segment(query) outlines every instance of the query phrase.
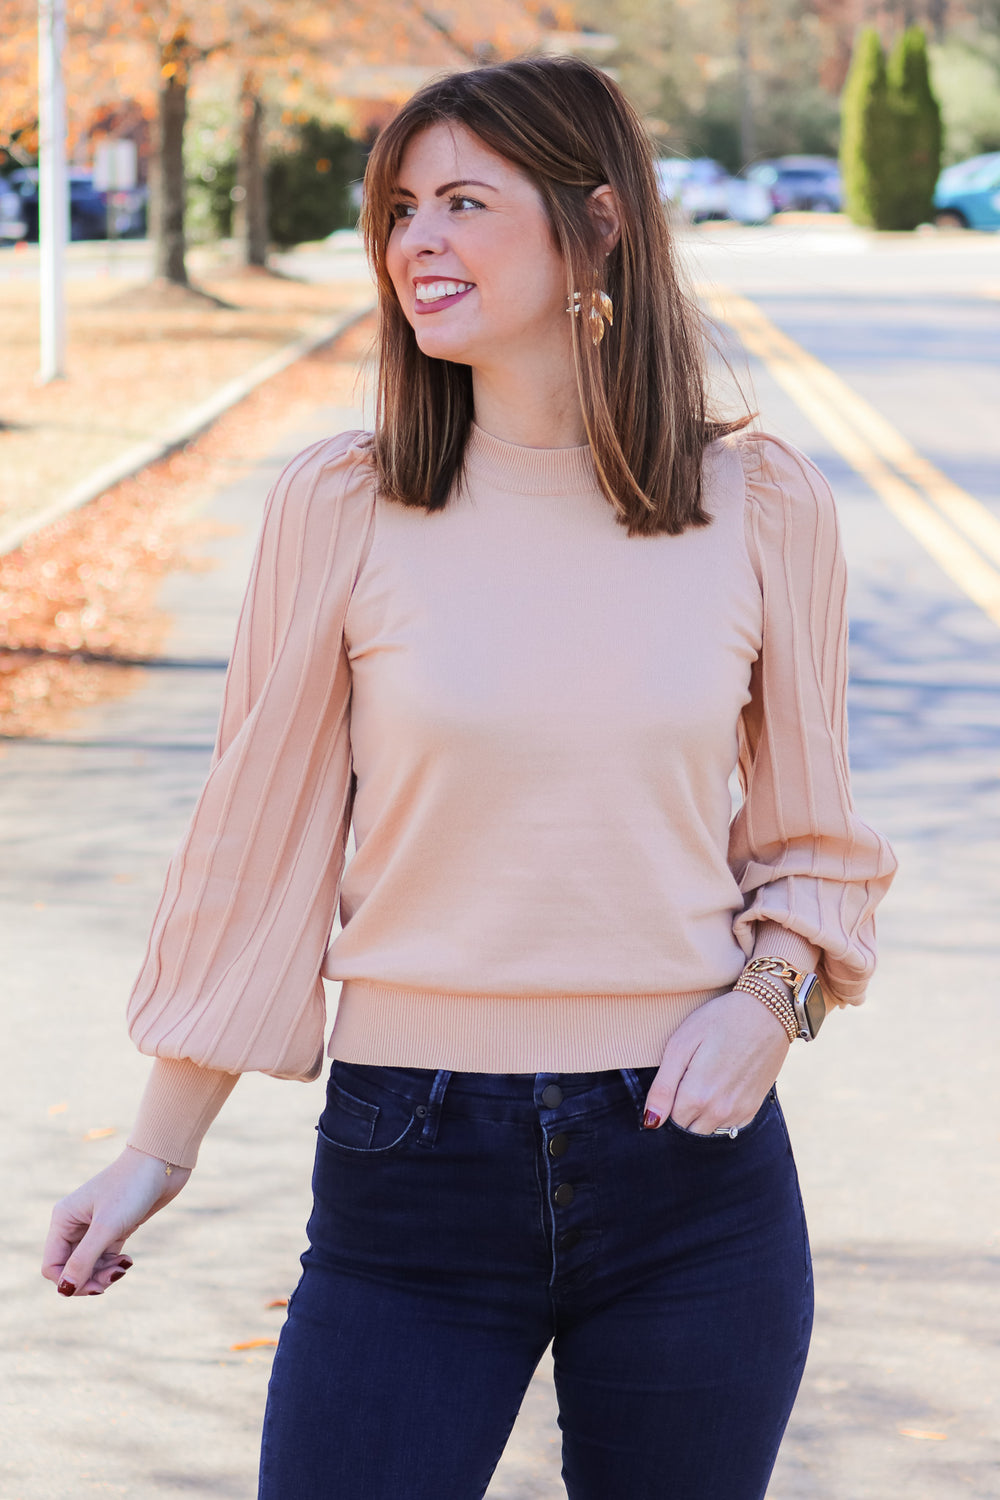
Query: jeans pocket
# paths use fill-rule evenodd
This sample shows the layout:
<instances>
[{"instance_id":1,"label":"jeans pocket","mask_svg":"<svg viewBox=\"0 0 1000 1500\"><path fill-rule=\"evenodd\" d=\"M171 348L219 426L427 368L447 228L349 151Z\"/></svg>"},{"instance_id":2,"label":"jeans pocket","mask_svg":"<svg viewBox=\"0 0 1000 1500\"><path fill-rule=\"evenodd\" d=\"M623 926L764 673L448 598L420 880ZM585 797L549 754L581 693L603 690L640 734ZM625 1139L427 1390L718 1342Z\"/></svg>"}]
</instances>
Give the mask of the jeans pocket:
<instances>
[{"instance_id":1,"label":"jeans pocket","mask_svg":"<svg viewBox=\"0 0 1000 1500\"><path fill-rule=\"evenodd\" d=\"M669 1116L665 1123L665 1127L680 1139L696 1143L700 1148L733 1149L738 1147L739 1143L762 1127L773 1114L776 1101L776 1091L772 1088L753 1117L745 1124L738 1127L734 1135L728 1131L704 1133L690 1130L680 1125Z\"/></svg>"},{"instance_id":2,"label":"jeans pocket","mask_svg":"<svg viewBox=\"0 0 1000 1500\"><path fill-rule=\"evenodd\" d=\"M420 1118L417 1106L409 1099L386 1091L381 1093L377 1102L358 1098L331 1077L327 1092L327 1103L317 1126L320 1142L338 1152L355 1156L379 1156L399 1149L413 1135Z\"/></svg>"}]
</instances>

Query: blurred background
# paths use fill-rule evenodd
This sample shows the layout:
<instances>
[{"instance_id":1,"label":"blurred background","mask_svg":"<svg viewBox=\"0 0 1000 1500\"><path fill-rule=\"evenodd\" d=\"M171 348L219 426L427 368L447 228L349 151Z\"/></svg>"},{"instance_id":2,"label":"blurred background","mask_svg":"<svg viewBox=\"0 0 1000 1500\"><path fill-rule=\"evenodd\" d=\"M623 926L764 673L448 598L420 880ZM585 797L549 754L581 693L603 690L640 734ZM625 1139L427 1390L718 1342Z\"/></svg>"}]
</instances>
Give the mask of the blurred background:
<instances>
[{"instance_id":1,"label":"blurred background","mask_svg":"<svg viewBox=\"0 0 1000 1500\"><path fill-rule=\"evenodd\" d=\"M911 93L922 65L943 126L938 150L924 148L925 175L1000 151L1000 0L586 0L550 5L533 0L456 0L433 7L401 0L349 0L335 6L293 0L67 0L65 64L71 169L70 224L72 239L155 236L163 242L157 270L176 280L182 276L179 219L188 245L234 238L248 264L262 264L268 244L287 246L354 225L366 150L380 125L416 86L437 72L528 51L576 52L613 71L643 113L661 155L663 195L692 220L732 217L754 223L793 209L835 213L845 207L861 223L873 214L841 178L841 107L853 59L872 72L871 43L878 37L899 90L908 67ZM0 241L38 239L38 148L37 7L33 0L3 0L0 4ZM906 171L906 144L882 130L873 170L897 178ZM129 142L135 161L120 188L97 168L109 142ZM936 208L953 222L989 227L974 210L950 203ZM878 227L915 227L904 219L874 211ZM909 27L908 58L899 54Z\"/></svg>"}]
</instances>

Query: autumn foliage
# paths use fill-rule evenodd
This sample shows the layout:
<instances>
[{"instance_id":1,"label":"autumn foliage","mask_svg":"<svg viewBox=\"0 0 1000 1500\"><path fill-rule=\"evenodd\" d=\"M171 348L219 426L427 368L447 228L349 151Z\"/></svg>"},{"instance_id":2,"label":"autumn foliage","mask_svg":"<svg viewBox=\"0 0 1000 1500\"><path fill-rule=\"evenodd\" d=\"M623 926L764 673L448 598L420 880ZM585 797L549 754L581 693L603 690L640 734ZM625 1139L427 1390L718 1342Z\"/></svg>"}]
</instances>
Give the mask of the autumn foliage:
<instances>
[{"instance_id":1,"label":"autumn foliage","mask_svg":"<svg viewBox=\"0 0 1000 1500\"><path fill-rule=\"evenodd\" d=\"M304 0L67 0L65 72L71 152L88 159L94 135L120 124L122 99L152 125L148 147L154 196L158 275L185 283L183 136L190 90L204 79L227 82L241 129L243 198L253 210L244 214L246 232L260 234L262 216L253 199L262 179L266 153L260 97L294 112L306 97L349 100L360 129L380 122L431 73L539 49L554 30L571 28L572 19L567 6L542 6L539 0L447 0L432 11L413 0L345 0L336 6ZM37 148L37 83L36 0L0 0L0 146L17 160L32 159Z\"/></svg>"}]
</instances>

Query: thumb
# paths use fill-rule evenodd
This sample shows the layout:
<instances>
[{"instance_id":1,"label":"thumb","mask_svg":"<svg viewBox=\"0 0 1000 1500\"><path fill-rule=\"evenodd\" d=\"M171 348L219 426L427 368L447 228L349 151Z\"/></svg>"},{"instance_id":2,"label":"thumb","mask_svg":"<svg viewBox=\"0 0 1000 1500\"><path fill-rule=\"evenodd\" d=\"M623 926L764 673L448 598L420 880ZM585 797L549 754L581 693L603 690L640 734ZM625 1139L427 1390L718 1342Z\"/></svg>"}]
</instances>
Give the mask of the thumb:
<instances>
[{"instance_id":1,"label":"thumb","mask_svg":"<svg viewBox=\"0 0 1000 1500\"><path fill-rule=\"evenodd\" d=\"M95 1267L99 1259L109 1250L119 1251L124 1241L121 1232L93 1221L65 1263L57 1290L65 1296L83 1295L93 1291L103 1291L104 1287L92 1279Z\"/></svg>"}]
</instances>

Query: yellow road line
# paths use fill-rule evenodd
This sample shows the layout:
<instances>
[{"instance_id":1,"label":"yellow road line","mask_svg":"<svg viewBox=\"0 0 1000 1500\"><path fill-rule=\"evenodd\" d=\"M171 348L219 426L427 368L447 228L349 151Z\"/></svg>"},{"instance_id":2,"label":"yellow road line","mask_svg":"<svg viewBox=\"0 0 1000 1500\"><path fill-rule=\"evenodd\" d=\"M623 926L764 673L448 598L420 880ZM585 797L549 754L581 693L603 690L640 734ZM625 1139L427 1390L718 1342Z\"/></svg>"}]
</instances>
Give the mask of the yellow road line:
<instances>
[{"instance_id":1,"label":"yellow road line","mask_svg":"<svg viewBox=\"0 0 1000 1500\"><path fill-rule=\"evenodd\" d=\"M749 351L761 358L776 379L818 428L961 589L1000 627L1000 524L989 510L920 455L895 427L831 370L776 327L753 302L729 290L703 286L699 290L715 316L733 328Z\"/></svg>"}]
</instances>

